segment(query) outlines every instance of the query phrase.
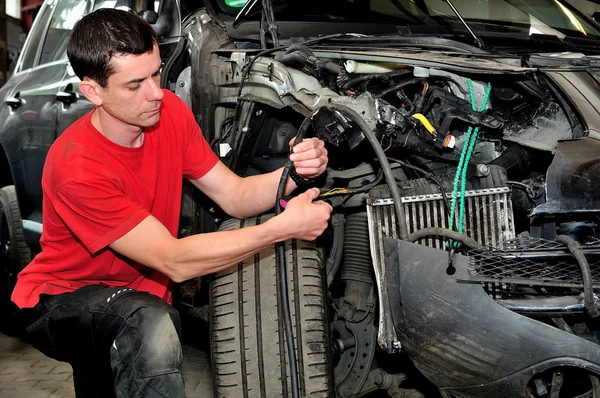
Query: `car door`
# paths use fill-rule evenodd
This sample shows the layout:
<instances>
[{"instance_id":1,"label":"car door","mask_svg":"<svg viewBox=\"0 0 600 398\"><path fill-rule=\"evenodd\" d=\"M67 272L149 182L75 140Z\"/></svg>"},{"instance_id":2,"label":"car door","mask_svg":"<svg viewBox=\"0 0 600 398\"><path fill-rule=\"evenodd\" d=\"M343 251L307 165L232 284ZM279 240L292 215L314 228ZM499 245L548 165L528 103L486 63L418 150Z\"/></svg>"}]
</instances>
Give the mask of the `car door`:
<instances>
[{"instance_id":1,"label":"car door","mask_svg":"<svg viewBox=\"0 0 600 398\"><path fill-rule=\"evenodd\" d=\"M10 108L10 116L13 122L11 128L14 136L6 148L7 152L12 159L12 166L17 193L21 200L21 210L24 219L41 223L41 203L42 199L41 176L47 152L57 135L56 129L59 106L64 99L60 87L67 70L66 46L70 32L75 22L91 8L91 1L71 0L48 0L44 5L25 45L22 57L17 65L19 78L19 82L5 101L5 106Z\"/></svg>"}]
</instances>

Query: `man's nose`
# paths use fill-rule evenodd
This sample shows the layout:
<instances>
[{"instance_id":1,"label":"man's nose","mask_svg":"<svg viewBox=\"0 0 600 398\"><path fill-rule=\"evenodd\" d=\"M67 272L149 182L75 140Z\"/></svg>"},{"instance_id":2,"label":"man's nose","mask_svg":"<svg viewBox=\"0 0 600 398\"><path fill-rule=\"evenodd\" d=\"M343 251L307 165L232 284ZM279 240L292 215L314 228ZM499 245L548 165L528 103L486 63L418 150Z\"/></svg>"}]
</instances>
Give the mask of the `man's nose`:
<instances>
[{"instance_id":1,"label":"man's nose","mask_svg":"<svg viewBox=\"0 0 600 398\"><path fill-rule=\"evenodd\" d=\"M155 81L155 79L150 79L150 84L148 96L148 100L151 101L160 101L164 97L164 93L160 87L159 82Z\"/></svg>"}]
</instances>

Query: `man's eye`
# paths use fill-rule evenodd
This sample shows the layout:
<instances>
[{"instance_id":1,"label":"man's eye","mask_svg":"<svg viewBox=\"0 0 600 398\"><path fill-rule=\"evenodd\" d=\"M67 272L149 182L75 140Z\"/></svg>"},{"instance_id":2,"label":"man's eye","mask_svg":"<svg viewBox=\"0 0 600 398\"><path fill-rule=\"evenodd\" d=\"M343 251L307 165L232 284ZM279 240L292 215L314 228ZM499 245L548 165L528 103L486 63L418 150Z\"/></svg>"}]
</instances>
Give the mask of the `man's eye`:
<instances>
[{"instance_id":1,"label":"man's eye","mask_svg":"<svg viewBox=\"0 0 600 398\"><path fill-rule=\"evenodd\" d=\"M127 88L131 91L135 91L141 86L139 85L135 85L137 86L131 86Z\"/></svg>"}]
</instances>

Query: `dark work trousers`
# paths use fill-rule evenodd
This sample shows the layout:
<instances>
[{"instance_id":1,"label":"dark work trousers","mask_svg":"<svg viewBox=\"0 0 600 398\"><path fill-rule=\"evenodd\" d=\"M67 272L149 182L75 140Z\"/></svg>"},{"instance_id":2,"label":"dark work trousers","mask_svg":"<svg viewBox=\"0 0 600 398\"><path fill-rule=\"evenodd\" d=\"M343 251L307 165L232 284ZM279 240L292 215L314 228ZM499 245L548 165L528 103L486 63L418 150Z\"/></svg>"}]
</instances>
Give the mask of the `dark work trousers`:
<instances>
[{"instance_id":1,"label":"dark work trousers","mask_svg":"<svg viewBox=\"0 0 600 398\"><path fill-rule=\"evenodd\" d=\"M26 326L25 337L32 345L50 357L71 363L76 397L115 397L119 398L142 397L165 397L170 398L185 397L182 363L183 359L180 341L180 319L177 311L162 299L151 294L123 288L113 288L102 285L90 285L73 292L53 296L41 295L40 302L32 309L23 309L21 314Z\"/></svg>"}]
</instances>

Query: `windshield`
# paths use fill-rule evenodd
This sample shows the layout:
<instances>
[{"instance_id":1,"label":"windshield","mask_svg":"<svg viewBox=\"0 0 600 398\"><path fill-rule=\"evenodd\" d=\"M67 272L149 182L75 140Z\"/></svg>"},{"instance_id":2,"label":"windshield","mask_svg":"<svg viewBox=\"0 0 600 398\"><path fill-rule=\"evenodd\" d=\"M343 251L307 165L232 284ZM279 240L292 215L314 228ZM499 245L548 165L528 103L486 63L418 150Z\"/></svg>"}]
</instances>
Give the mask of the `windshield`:
<instances>
[{"instance_id":1,"label":"windshield","mask_svg":"<svg viewBox=\"0 0 600 398\"><path fill-rule=\"evenodd\" d=\"M600 37L600 29L596 24L583 16L578 10L566 3L556 0L490 0L486 1L454 0L453 3L457 8L463 18L469 22L473 22L475 30L516 31L529 34L544 34L555 35L562 39L566 36L581 37ZM456 16L444 0L426 0L425 5L427 14L436 17L445 19L456 20Z\"/></svg>"},{"instance_id":2,"label":"windshield","mask_svg":"<svg viewBox=\"0 0 600 398\"><path fill-rule=\"evenodd\" d=\"M600 39L600 26L571 5L560 0L453 0L453 4L474 31L482 35L499 33L538 34L552 35L562 38L567 37ZM276 20L300 21L355 22L386 23L398 25L422 25L442 27L450 27L456 31L466 31L445 0L274 0ZM220 9L230 15L235 15L247 0L215 0ZM254 15L252 19L256 20L260 16Z\"/></svg>"}]
</instances>

